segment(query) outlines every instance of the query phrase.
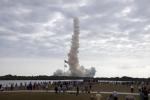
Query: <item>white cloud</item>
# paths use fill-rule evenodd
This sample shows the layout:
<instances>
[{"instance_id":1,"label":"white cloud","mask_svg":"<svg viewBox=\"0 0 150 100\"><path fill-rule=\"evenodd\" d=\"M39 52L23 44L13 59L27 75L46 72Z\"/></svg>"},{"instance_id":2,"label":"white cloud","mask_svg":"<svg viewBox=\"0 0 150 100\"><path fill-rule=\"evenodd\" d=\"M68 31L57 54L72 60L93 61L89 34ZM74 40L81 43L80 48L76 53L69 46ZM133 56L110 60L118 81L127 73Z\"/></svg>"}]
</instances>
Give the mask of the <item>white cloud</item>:
<instances>
[{"instance_id":1,"label":"white cloud","mask_svg":"<svg viewBox=\"0 0 150 100\"><path fill-rule=\"evenodd\" d=\"M108 0L102 1L92 0L80 0L76 1L72 0L36 0L2 0L0 4L0 53L0 57L24 57L26 58L31 56L36 58L43 57L56 58L63 61L63 59L67 57L67 53L69 50L71 37L72 31L73 33L72 18L75 16L79 16L80 20L80 25L81 29L80 33L80 51L81 63L86 61L85 65L90 66L90 65L85 59L91 59L95 61L96 68L100 70L104 69L103 74L107 76L109 72L104 68L108 66L114 66L109 69L117 68L111 75L124 75L122 71L123 69L128 68L128 70L136 70L136 68L141 68L144 66L150 66L150 64L146 62L150 57L150 40L149 42L150 35L149 31L150 19L149 0ZM105 57L105 60L102 68L98 67L102 65L97 62ZM116 61L120 60L116 57L121 57L120 64L112 62L110 59L114 59ZM130 73L131 76L138 76L137 72L133 74ZM103 76L99 71L97 75ZM107 65L107 59L110 64L111 65ZM135 61L131 62L134 59L129 57L134 57ZM135 67L139 65L141 67ZM140 63L139 59L142 61ZM2 65L0 62L0 66ZM114 73L118 72L118 74Z\"/></svg>"}]
</instances>

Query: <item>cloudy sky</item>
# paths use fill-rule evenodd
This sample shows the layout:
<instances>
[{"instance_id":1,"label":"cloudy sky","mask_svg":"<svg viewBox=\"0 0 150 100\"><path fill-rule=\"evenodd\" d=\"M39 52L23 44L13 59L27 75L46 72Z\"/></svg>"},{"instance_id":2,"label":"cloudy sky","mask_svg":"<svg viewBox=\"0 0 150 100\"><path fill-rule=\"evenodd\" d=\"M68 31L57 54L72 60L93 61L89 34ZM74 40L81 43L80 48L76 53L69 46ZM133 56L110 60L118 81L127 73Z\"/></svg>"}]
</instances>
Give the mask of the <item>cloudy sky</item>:
<instances>
[{"instance_id":1,"label":"cloudy sky","mask_svg":"<svg viewBox=\"0 0 150 100\"><path fill-rule=\"evenodd\" d=\"M15 75L52 75L56 69L63 69L64 65L64 59L67 59L67 55L69 51L70 47L71 37L73 30L72 21L75 16L79 17L80 21L80 45L79 54L80 64L88 68L92 66L96 68L97 71L96 76L99 77L125 76L140 77L150 77L150 33L150 0L1 0L0 3L0 75L12 74Z\"/></svg>"}]
</instances>

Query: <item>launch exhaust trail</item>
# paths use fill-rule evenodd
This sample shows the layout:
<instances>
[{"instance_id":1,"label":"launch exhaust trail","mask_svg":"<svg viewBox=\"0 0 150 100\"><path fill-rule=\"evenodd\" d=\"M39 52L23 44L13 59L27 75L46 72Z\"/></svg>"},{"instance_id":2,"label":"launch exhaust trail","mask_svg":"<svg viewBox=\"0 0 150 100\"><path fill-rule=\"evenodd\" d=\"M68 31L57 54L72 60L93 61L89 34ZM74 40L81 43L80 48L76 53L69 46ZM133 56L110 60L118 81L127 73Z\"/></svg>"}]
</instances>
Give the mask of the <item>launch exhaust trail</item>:
<instances>
[{"instance_id":1,"label":"launch exhaust trail","mask_svg":"<svg viewBox=\"0 0 150 100\"><path fill-rule=\"evenodd\" d=\"M68 54L68 60L67 62L69 66L69 70L67 72L63 73L63 71L59 69L54 72L54 75L57 76L64 76L62 75L70 76L85 77L94 77L94 76L96 72L95 68L93 67L92 67L89 69L84 68L84 66L80 66L78 57L79 49L79 43L80 45L79 40L80 30L79 21L79 20L76 16L73 20L73 25L74 29L71 42L71 46L70 50Z\"/></svg>"},{"instance_id":2,"label":"launch exhaust trail","mask_svg":"<svg viewBox=\"0 0 150 100\"><path fill-rule=\"evenodd\" d=\"M78 55L79 49L78 51L79 47L79 33L80 35L79 29L80 31L79 26L79 20L76 16L76 19L75 17L73 21L74 23L74 32L72 36L71 47L70 51L68 55L68 60L69 68L71 72L71 76L80 76L78 75L83 76L82 73L82 72L80 68L78 57Z\"/></svg>"}]
</instances>

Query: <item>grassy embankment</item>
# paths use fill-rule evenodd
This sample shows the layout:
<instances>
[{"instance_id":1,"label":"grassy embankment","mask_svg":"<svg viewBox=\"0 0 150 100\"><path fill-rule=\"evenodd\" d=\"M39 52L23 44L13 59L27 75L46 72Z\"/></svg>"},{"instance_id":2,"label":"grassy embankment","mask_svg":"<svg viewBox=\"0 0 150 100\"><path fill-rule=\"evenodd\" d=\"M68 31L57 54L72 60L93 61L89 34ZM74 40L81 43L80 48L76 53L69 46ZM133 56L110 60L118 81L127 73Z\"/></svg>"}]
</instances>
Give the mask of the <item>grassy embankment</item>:
<instances>
[{"instance_id":1,"label":"grassy embankment","mask_svg":"<svg viewBox=\"0 0 150 100\"><path fill-rule=\"evenodd\" d=\"M69 94L65 93L67 94L63 94L47 93L46 92L40 93L36 93L38 92L34 93L35 92L31 93L27 92L28 93L22 93L24 92L18 93L7 93L1 92L0 95L0 100L90 100L90 95L92 94L81 94L78 96L77 96L74 94ZM126 95L119 95L119 100L124 100ZM102 93L103 99L101 100L106 100L106 97L109 95L103 94ZM136 100L139 100L138 97L139 96L136 96Z\"/></svg>"}]
</instances>

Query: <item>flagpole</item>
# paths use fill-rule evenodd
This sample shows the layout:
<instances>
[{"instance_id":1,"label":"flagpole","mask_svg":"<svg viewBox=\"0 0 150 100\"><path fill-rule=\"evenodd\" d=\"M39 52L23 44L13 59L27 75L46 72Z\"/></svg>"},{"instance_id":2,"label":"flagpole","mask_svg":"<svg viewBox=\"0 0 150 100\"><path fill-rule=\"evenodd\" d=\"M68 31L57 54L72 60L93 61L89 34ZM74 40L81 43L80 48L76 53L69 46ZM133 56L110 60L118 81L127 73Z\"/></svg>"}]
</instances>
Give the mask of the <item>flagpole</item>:
<instances>
[{"instance_id":1,"label":"flagpole","mask_svg":"<svg viewBox=\"0 0 150 100\"><path fill-rule=\"evenodd\" d=\"M67 67L66 63L67 65L68 63L68 61L64 60L64 77L65 75L65 67Z\"/></svg>"},{"instance_id":2,"label":"flagpole","mask_svg":"<svg viewBox=\"0 0 150 100\"><path fill-rule=\"evenodd\" d=\"M64 63L64 77L65 75L65 61Z\"/></svg>"}]
</instances>

